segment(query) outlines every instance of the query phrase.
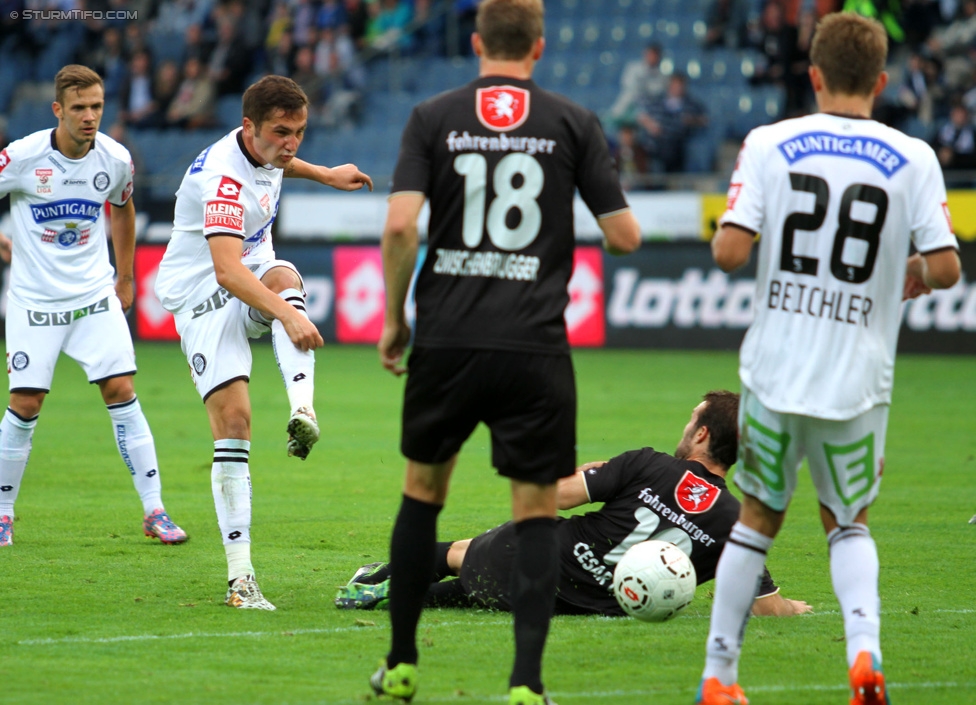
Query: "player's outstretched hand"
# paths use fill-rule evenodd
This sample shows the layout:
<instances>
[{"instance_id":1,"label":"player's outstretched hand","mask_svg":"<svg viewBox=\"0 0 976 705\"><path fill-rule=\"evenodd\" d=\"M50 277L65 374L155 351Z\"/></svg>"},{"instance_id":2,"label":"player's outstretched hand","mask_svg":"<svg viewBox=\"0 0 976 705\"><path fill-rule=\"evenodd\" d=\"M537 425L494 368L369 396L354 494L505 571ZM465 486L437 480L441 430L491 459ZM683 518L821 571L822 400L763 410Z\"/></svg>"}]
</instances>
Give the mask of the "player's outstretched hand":
<instances>
[{"instance_id":1,"label":"player's outstretched hand","mask_svg":"<svg viewBox=\"0 0 976 705\"><path fill-rule=\"evenodd\" d=\"M335 188L340 190L349 191L360 190L364 185L368 187L369 191L373 191L373 183L371 178L366 174L362 172L353 164L345 164L330 169L330 185Z\"/></svg>"},{"instance_id":2,"label":"player's outstretched hand","mask_svg":"<svg viewBox=\"0 0 976 705\"><path fill-rule=\"evenodd\" d=\"M931 293L932 289L925 284L923 277L924 263L920 254L916 253L908 258L906 273L903 291L903 301L914 299L921 295Z\"/></svg>"},{"instance_id":3,"label":"player's outstretched hand","mask_svg":"<svg viewBox=\"0 0 976 705\"><path fill-rule=\"evenodd\" d=\"M404 323L391 322L387 321L384 325L380 340L377 346L382 366L396 376L404 374L407 370L402 363L402 359L410 338L411 331L409 326Z\"/></svg>"},{"instance_id":4,"label":"player's outstretched hand","mask_svg":"<svg viewBox=\"0 0 976 705\"><path fill-rule=\"evenodd\" d=\"M809 604L803 601L784 598L778 592L771 595L757 598L753 603L752 610L752 614L758 616L767 616L786 617L810 613L814 610Z\"/></svg>"},{"instance_id":5,"label":"player's outstretched hand","mask_svg":"<svg viewBox=\"0 0 976 705\"><path fill-rule=\"evenodd\" d=\"M303 351L313 350L324 345L324 341L315 324L300 314L288 317L288 320L282 320L282 323L290 339L297 348Z\"/></svg>"}]
</instances>

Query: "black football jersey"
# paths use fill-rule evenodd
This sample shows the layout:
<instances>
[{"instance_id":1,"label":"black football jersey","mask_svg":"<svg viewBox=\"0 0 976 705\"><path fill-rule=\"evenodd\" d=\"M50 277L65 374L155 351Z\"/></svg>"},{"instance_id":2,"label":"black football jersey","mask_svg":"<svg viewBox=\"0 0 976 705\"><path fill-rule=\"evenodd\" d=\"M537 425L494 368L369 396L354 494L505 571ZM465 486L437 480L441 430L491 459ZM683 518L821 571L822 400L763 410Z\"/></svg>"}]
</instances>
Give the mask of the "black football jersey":
<instances>
[{"instance_id":1,"label":"black football jersey","mask_svg":"<svg viewBox=\"0 0 976 705\"><path fill-rule=\"evenodd\" d=\"M584 610L610 615L624 615L611 589L614 568L629 547L644 540L655 539L673 542L691 557L699 584L714 579L718 558L739 515L740 503L728 490L724 479L711 473L698 462L681 460L648 447L616 456L601 467L587 470L584 477L590 501L605 503L599 510L568 518L558 524L561 574L558 598ZM765 595L777 590L767 571L758 594Z\"/></svg>"},{"instance_id":2,"label":"black football jersey","mask_svg":"<svg viewBox=\"0 0 976 705\"><path fill-rule=\"evenodd\" d=\"M460 88L440 94L415 106L403 134L391 192L420 192L429 199L430 213L427 253L416 282L415 345L423 347L476 348L548 353L568 351L564 318L575 245L573 206L575 189L597 218L628 208L597 115L559 95L539 88L530 80L483 76Z\"/></svg>"}]
</instances>

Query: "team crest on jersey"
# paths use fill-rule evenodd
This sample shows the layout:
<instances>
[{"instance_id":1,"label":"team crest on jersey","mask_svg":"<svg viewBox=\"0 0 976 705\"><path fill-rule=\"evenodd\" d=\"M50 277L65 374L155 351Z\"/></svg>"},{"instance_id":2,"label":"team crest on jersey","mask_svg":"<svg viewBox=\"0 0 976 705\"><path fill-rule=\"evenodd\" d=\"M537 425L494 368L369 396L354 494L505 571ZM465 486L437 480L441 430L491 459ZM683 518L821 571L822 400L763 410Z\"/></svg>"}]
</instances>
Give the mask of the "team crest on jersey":
<instances>
[{"instance_id":1,"label":"team crest on jersey","mask_svg":"<svg viewBox=\"0 0 976 705\"><path fill-rule=\"evenodd\" d=\"M241 190L241 184L227 176L223 176L218 187L217 192L219 197L234 200L238 200Z\"/></svg>"},{"instance_id":2,"label":"team crest on jersey","mask_svg":"<svg viewBox=\"0 0 976 705\"><path fill-rule=\"evenodd\" d=\"M110 178L107 172L101 171L96 173L93 179L93 184L96 190L101 192L107 190L111 184Z\"/></svg>"},{"instance_id":3,"label":"team crest on jersey","mask_svg":"<svg viewBox=\"0 0 976 705\"><path fill-rule=\"evenodd\" d=\"M53 169L35 169L35 174L37 181L36 192L39 194L48 194L52 192L52 185L51 178L53 175Z\"/></svg>"},{"instance_id":4,"label":"team crest on jersey","mask_svg":"<svg viewBox=\"0 0 976 705\"><path fill-rule=\"evenodd\" d=\"M5 149L0 152L0 172L2 172L10 162L10 158Z\"/></svg>"},{"instance_id":5,"label":"team crest on jersey","mask_svg":"<svg viewBox=\"0 0 976 705\"><path fill-rule=\"evenodd\" d=\"M525 89L507 85L476 89L476 111L479 121L486 127L492 130L502 132L513 130L523 124L529 115L529 107L530 93Z\"/></svg>"},{"instance_id":6,"label":"team crest on jersey","mask_svg":"<svg viewBox=\"0 0 976 705\"><path fill-rule=\"evenodd\" d=\"M687 470L675 490L675 500L683 511L693 514L702 513L711 509L721 492L720 488L708 482Z\"/></svg>"}]
</instances>

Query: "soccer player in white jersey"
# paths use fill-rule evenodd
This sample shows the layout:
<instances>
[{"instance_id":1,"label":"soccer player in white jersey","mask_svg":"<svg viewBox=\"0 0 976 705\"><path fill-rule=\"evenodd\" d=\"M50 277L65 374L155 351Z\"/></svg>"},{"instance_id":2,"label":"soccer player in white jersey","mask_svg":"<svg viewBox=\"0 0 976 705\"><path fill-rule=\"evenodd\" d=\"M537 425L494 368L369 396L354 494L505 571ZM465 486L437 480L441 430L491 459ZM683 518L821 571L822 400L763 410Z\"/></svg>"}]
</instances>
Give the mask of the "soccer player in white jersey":
<instances>
[{"instance_id":1,"label":"soccer player in white jersey","mask_svg":"<svg viewBox=\"0 0 976 705\"><path fill-rule=\"evenodd\" d=\"M243 97L243 125L203 151L188 168L177 194L173 235L157 273L156 292L165 309L173 312L194 383L204 402L214 438L212 490L228 564L227 605L237 608L275 610L256 584L250 551L251 487L248 460L250 444L250 406L248 386L252 357L248 339L269 332L290 403L288 455L305 459L320 435L313 409L314 349L324 344L320 333L307 317L302 279L293 264L275 258L270 231L277 213L283 176L305 178L343 190L372 189L371 179L349 163L332 169L307 163L295 157L307 125L307 99L300 87L287 77L266 76L247 89Z\"/></svg>"},{"instance_id":2,"label":"soccer player in white jersey","mask_svg":"<svg viewBox=\"0 0 976 705\"><path fill-rule=\"evenodd\" d=\"M14 507L31 448L31 440L44 399L49 391L57 359L62 351L79 363L92 384L97 384L110 415L118 449L131 474L144 507L143 532L166 543L183 543L187 534L170 520L163 505L153 437L134 390L135 358L129 330L123 311L133 303L133 264L135 244L135 208L132 200L133 172L130 155L124 147L98 130L104 104L102 79L85 66L69 65L60 70L55 79L56 99L52 107L59 124L11 143L0 155L0 197L10 193L14 226L11 277L6 324L6 343L10 393L9 405L0 424L0 546L11 545ZM116 260L117 278L109 261L105 230L104 203L112 204L110 228Z\"/></svg>"},{"instance_id":3,"label":"soccer player in white jersey","mask_svg":"<svg viewBox=\"0 0 976 705\"><path fill-rule=\"evenodd\" d=\"M715 261L726 272L745 264L760 233L755 317L741 348L740 464L735 479L745 496L739 517L719 562L703 678L696 702L706 705L748 702L737 682L738 661L746 622L767 553L783 521L802 459L806 456L821 507L820 514L829 545L831 579L844 619L852 705L877 705L888 702L881 662L877 550L867 526L867 509L877 496L884 462L885 438L902 299L954 285L960 275L958 248L948 216L945 187L936 156L927 144L870 120L873 99L886 87L887 34L878 22L847 13L829 15L820 22L812 46L810 75L820 113L755 129L746 137L730 187L727 207L712 245Z\"/></svg>"}]
</instances>

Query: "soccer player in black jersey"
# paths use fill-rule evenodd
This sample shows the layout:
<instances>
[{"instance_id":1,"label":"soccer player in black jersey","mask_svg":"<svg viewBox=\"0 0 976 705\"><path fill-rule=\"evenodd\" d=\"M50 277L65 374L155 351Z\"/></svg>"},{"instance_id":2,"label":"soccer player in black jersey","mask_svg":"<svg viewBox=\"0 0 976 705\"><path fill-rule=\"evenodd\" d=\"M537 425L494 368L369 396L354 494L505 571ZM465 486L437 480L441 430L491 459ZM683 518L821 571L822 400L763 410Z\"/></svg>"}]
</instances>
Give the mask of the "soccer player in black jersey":
<instances>
[{"instance_id":1,"label":"soccer player in black jersey","mask_svg":"<svg viewBox=\"0 0 976 705\"><path fill-rule=\"evenodd\" d=\"M692 557L699 585L714 578L717 561L739 513L740 502L726 489L725 476L736 459L738 395L727 391L709 392L693 411L674 456L648 448L627 452L605 462L589 463L558 483L558 508L571 509L590 502L604 502L599 510L558 520L557 529L561 573L556 604L556 613L624 616L611 588L613 569L625 551L634 544L651 538L673 542ZM514 525L510 522L470 539L438 544L437 570L426 600L426 606L462 607L469 606L511 610L509 583L514 553ZM389 594L389 568L380 563L362 567L350 584L340 589L336 602L338 607L368 609L383 605ZM806 602L784 599L767 571L752 609L755 615L790 616L811 611ZM449 575L459 575L461 579L437 582Z\"/></svg>"},{"instance_id":2,"label":"soccer player in black jersey","mask_svg":"<svg viewBox=\"0 0 976 705\"><path fill-rule=\"evenodd\" d=\"M516 662L510 678L510 704L537 705L547 702L541 679L541 660L553 605L558 571L555 526L557 480L575 471L576 393L564 319L574 252L573 203L575 189L598 219L609 252L626 253L639 247L640 230L626 203L597 117L591 112L533 84L530 75L543 50L543 8L541 0L485 0L479 4L472 45L480 60L479 79L417 105L404 129L382 242L387 300L384 328L378 348L383 366L398 375L408 370L400 364L411 333L403 308L417 254L417 217L426 198L430 201L428 253L416 281L416 329L403 410L401 450L408 459L403 500L391 537L391 650L370 683L377 693L409 700L416 691L416 628L435 566L436 525L459 449L478 423L484 421L492 433L492 462L500 474L510 479L517 546L512 575Z\"/></svg>"}]
</instances>

